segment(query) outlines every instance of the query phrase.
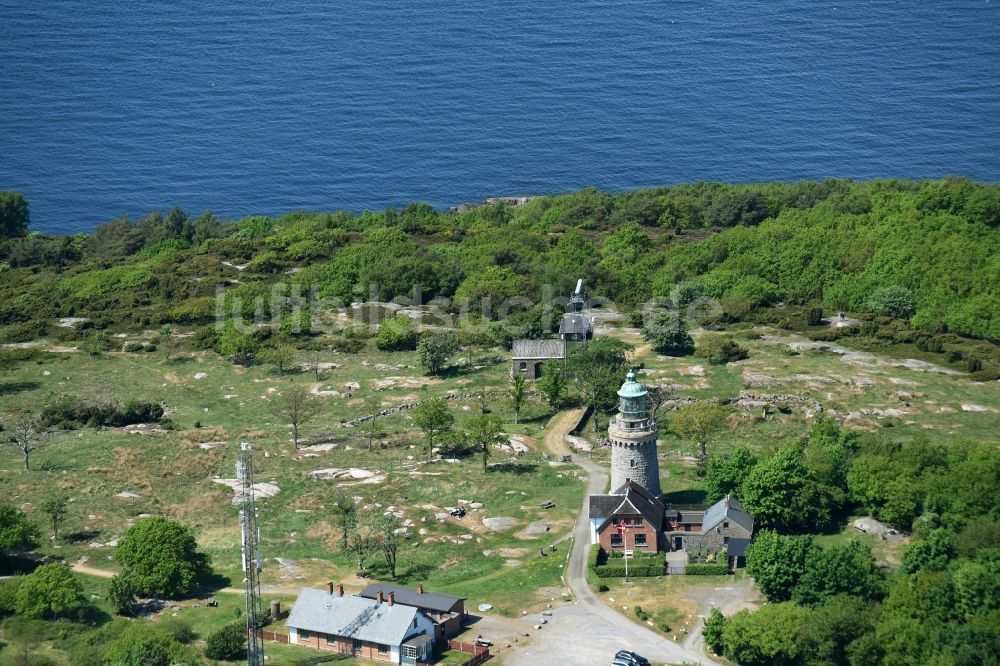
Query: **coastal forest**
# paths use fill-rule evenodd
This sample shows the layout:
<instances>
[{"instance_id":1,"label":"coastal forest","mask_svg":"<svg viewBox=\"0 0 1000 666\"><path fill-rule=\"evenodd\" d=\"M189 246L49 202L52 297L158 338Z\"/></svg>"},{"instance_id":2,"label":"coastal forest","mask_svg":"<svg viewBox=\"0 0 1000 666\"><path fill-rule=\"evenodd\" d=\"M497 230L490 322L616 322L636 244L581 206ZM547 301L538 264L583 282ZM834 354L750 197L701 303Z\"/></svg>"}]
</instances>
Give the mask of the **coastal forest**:
<instances>
[{"instance_id":1,"label":"coastal forest","mask_svg":"<svg viewBox=\"0 0 1000 666\"><path fill-rule=\"evenodd\" d=\"M0 336L10 343L45 335L54 317L89 317L97 329L113 324L209 324L215 317L216 286L229 284L225 298L251 303L279 282L344 304L367 300L410 302L417 284L424 304L436 298L455 308L464 300L480 315L484 299L493 304L492 318L498 317L497 304L516 296L538 303L545 293L567 296L580 277L590 293L628 310L655 299L683 305L701 298L717 300L723 317L737 320L763 316L778 304L809 305L890 316L908 321L915 330L945 332L993 342L1000 342L1000 232L1000 186L950 179L915 182L895 180L806 182L747 185L700 183L614 194L589 191L535 198L516 208L500 203L445 213L417 203L398 210L326 213L297 211L277 217L250 216L234 221L220 219L208 211L193 215L176 208L134 220L119 217L85 235L49 237L30 231L26 206L6 205L0 244ZM232 265L240 266L238 284L233 284Z\"/></svg>"}]
</instances>

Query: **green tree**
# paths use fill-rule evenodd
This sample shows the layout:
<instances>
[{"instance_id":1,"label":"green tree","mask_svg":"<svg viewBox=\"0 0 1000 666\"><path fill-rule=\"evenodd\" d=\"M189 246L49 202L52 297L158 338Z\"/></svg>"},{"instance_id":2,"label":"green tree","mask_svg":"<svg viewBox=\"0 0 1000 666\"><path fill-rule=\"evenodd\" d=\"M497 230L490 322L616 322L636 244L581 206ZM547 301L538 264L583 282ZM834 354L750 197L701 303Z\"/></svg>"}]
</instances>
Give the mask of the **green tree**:
<instances>
[{"instance_id":1,"label":"green tree","mask_svg":"<svg viewBox=\"0 0 1000 666\"><path fill-rule=\"evenodd\" d=\"M808 622L804 625L800 643L804 664L811 666L829 665L834 666L849 666L848 647L852 642L871 632L877 613L876 607L863 599L846 595L838 595L829 599L823 604L813 609Z\"/></svg>"},{"instance_id":2,"label":"green tree","mask_svg":"<svg viewBox=\"0 0 1000 666\"><path fill-rule=\"evenodd\" d=\"M400 519L392 515L393 514L374 516L371 533L373 538L383 555L391 577L395 579L397 572L397 566L399 550L405 538L404 534L405 530Z\"/></svg>"},{"instance_id":3,"label":"green tree","mask_svg":"<svg viewBox=\"0 0 1000 666\"><path fill-rule=\"evenodd\" d=\"M726 619L723 635L724 653L728 659L742 666L774 666L778 664L795 664L800 655L799 639L810 616L810 610L788 602L766 605L753 612L743 610Z\"/></svg>"},{"instance_id":4,"label":"green tree","mask_svg":"<svg viewBox=\"0 0 1000 666\"><path fill-rule=\"evenodd\" d=\"M670 430L683 439L694 441L697 444L702 461L708 457L707 444L712 437L724 428L726 423L727 411L718 404L705 402L698 402L684 405L670 421Z\"/></svg>"},{"instance_id":5,"label":"green tree","mask_svg":"<svg viewBox=\"0 0 1000 666\"><path fill-rule=\"evenodd\" d=\"M913 574L923 571L943 571L957 555L955 534L948 528L938 528L931 531L926 538L913 541L905 550L902 557L901 570L909 574Z\"/></svg>"},{"instance_id":6,"label":"green tree","mask_svg":"<svg viewBox=\"0 0 1000 666\"><path fill-rule=\"evenodd\" d=\"M714 456L707 460L704 483L706 494L706 501L713 503L730 494L740 496L743 483L753 468L758 462L757 456L744 444L735 449L732 453L722 457Z\"/></svg>"},{"instance_id":7,"label":"green tree","mask_svg":"<svg viewBox=\"0 0 1000 666\"><path fill-rule=\"evenodd\" d=\"M524 377L521 373L515 373L511 378L510 394L514 410L514 423L518 424L520 412L526 398L526 381Z\"/></svg>"},{"instance_id":8,"label":"green tree","mask_svg":"<svg viewBox=\"0 0 1000 666\"><path fill-rule=\"evenodd\" d=\"M181 644L166 630L148 622L133 622L114 640L107 644L103 652L103 666L170 666L174 664L183 664L187 666L195 666L204 662L192 648Z\"/></svg>"},{"instance_id":9,"label":"green tree","mask_svg":"<svg viewBox=\"0 0 1000 666\"><path fill-rule=\"evenodd\" d=\"M357 511L356 504L351 497L346 496L338 490L332 503L332 508L336 523L341 533L341 549L346 550L348 546L349 535L357 521Z\"/></svg>"},{"instance_id":10,"label":"green tree","mask_svg":"<svg viewBox=\"0 0 1000 666\"><path fill-rule=\"evenodd\" d=\"M432 458L434 445L440 436L451 429L454 422L454 416L449 410L446 402L442 399L437 398L421 401L414 412L414 422L423 432L427 443L428 461Z\"/></svg>"},{"instance_id":11,"label":"green tree","mask_svg":"<svg viewBox=\"0 0 1000 666\"><path fill-rule=\"evenodd\" d=\"M411 318L404 316L398 315L390 319L386 318L380 323L378 332L376 336L376 345L378 349L385 351L411 351L417 349L419 336Z\"/></svg>"},{"instance_id":12,"label":"green tree","mask_svg":"<svg viewBox=\"0 0 1000 666\"><path fill-rule=\"evenodd\" d=\"M58 539L59 526L64 519L68 511L68 504L69 498L64 495L53 495L43 500L40 507L41 509L49 518L53 533L53 538Z\"/></svg>"},{"instance_id":13,"label":"green tree","mask_svg":"<svg viewBox=\"0 0 1000 666\"><path fill-rule=\"evenodd\" d=\"M743 484L741 501L760 526L796 530L802 530L825 526L831 521L835 507L829 489L815 482L804 462L801 447L794 445L785 447L773 455L761 461L751 470Z\"/></svg>"},{"instance_id":14,"label":"green tree","mask_svg":"<svg viewBox=\"0 0 1000 666\"><path fill-rule=\"evenodd\" d=\"M552 360L543 362L541 368L541 374L540 378L537 382L537 387L541 393L545 396L547 403L554 409L558 409L564 396L567 385L566 379L562 365L559 361Z\"/></svg>"},{"instance_id":15,"label":"green tree","mask_svg":"<svg viewBox=\"0 0 1000 666\"><path fill-rule=\"evenodd\" d=\"M180 338L177 337L172 326L168 324L164 324L160 329L159 334L159 346L163 349L166 361L169 362L180 343Z\"/></svg>"},{"instance_id":16,"label":"green tree","mask_svg":"<svg viewBox=\"0 0 1000 666\"><path fill-rule=\"evenodd\" d=\"M112 577L109 583L107 593L107 599L112 605L117 613L124 616L133 616L137 609L137 603L134 585L130 577L126 574L120 573Z\"/></svg>"},{"instance_id":17,"label":"green tree","mask_svg":"<svg viewBox=\"0 0 1000 666\"><path fill-rule=\"evenodd\" d=\"M436 376L447 363L450 358L458 349L458 335L453 331L438 331L421 336L417 349L419 362L421 366L431 374Z\"/></svg>"},{"instance_id":18,"label":"green tree","mask_svg":"<svg viewBox=\"0 0 1000 666\"><path fill-rule=\"evenodd\" d=\"M726 623L726 619L718 608L713 607L704 622L702 633L705 643L717 654L723 654L724 648L724 632Z\"/></svg>"},{"instance_id":19,"label":"green tree","mask_svg":"<svg viewBox=\"0 0 1000 666\"><path fill-rule=\"evenodd\" d=\"M320 413L321 409L319 404L303 386L292 384L285 390L274 404L275 415L286 421L292 427L293 441L293 446L297 451L299 444L301 427L316 418Z\"/></svg>"},{"instance_id":20,"label":"green tree","mask_svg":"<svg viewBox=\"0 0 1000 666\"><path fill-rule=\"evenodd\" d=\"M0 191L0 237L11 237L24 236L27 232L30 220L27 201L20 192Z\"/></svg>"},{"instance_id":21,"label":"green tree","mask_svg":"<svg viewBox=\"0 0 1000 666\"><path fill-rule=\"evenodd\" d=\"M810 536L783 536L770 529L763 529L756 535L746 551L746 572L753 577L769 601L778 602L789 600L806 568L806 562L810 553L817 548Z\"/></svg>"},{"instance_id":22,"label":"green tree","mask_svg":"<svg viewBox=\"0 0 1000 666\"><path fill-rule=\"evenodd\" d=\"M991 557L979 557L975 560L964 560L956 569L952 577L954 583L957 611L968 619L976 615L985 615L992 612L996 618L996 611L1000 611L1000 555L1000 551L996 551Z\"/></svg>"},{"instance_id":23,"label":"green tree","mask_svg":"<svg viewBox=\"0 0 1000 666\"><path fill-rule=\"evenodd\" d=\"M845 545L811 549L807 555L804 570L793 592L793 599L798 603L804 605L818 605L839 594L846 594L868 600L879 600L885 593L883 576L876 563L869 546L856 540Z\"/></svg>"},{"instance_id":24,"label":"green tree","mask_svg":"<svg viewBox=\"0 0 1000 666\"><path fill-rule=\"evenodd\" d=\"M599 431L599 412L611 410L617 403L617 391L628 368L628 354L633 349L631 345L610 336L603 336L592 340L588 345L575 347L569 354L566 365L568 373L575 378L584 403L592 409L594 418L594 432Z\"/></svg>"},{"instance_id":25,"label":"green tree","mask_svg":"<svg viewBox=\"0 0 1000 666\"><path fill-rule=\"evenodd\" d=\"M219 339L219 353L223 356L230 358L236 364L247 364L253 362L260 350L260 343L255 334L251 332L245 333L239 331L235 325L230 324L226 326L225 330Z\"/></svg>"},{"instance_id":26,"label":"green tree","mask_svg":"<svg viewBox=\"0 0 1000 666\"><path fill-rule=\"evenodd\" d=\"M481 452L483 459L483 468L484 474L488 469L488 461L494 448L500 446L506 442L507 438L504 432L499 417L487 414L479 414L471 419L469 424L468 437L477 449Z\"/></svg>"},{"instance_id":27,"label":"green tree","mask_svg":"<svg viewBox=\"0 0 1000 666\"><path fill-rule=\"evenodd\" d=\"M730 336L711 336L700 341L695 350L695 355L706 360L709 364L720 365L748 358L748 350L741 346Z\"/></svg>"},{"instance_id":28,"label":"green tree","mask_svg":"<svg viewBox=\"0 0 1000 666\"><path fill-rule=\"evenodd\" d=\"M909 319L916 311L916 303L912 292L904 287L897 285L891 285L876 289L868 299L868 309L877 314L902 319Z\"/></svg>"},{"instance_id":29,"label":"green tree","mask_svg":"<svg viewBox=\"0 0 1000 666\"><path fill-rule=\"evenodd\" d=\"M663 312L656 315L642 327L641 334L644 340L650 343L653 350L661 354L672 356L683 356L691 354L695 349L693 338L689 334L684 320L675 312Z\"/></svg>"},{"instance_id":30,"label":"green tree","mask_svg":"<svg viewBox=\"0 0 1000 666\"><path fill-rule=\"evenodd\" d=\"M10 504L0 503L0 550L13 550L30 549L35 547L41 535L37 526L29 520L20 509Z\"/></svg>"},{"instance_id":31,"label":"green tree","mask_svg":"<svg viewBox=\"0 0 1000 666\"><path fill-rule=\"evenodd\" d=\"M295 348L290 345L280 345L275 347L267 347L262 349L258 356L261 362L270 364L276 367L279 374L284 374L285 370L290 367L294 360L295 354Z\"/></svg>"},{"instance_id":32,"label":"green tree","mask_svg":"<svg viewBox=\"0 0 1000 666\"><path fill-rule=\"evenodd\" d=\"M83 588L79 581L73 576L68 567L61 564L49 564L40 566L23 579L17 591L15 609L18 614L26 618L47 619L72 616L86 606L83 596Z\"/></svg>"},{"instance_id":33,"label":"green tree","mask_svg":"<svg viewBox=\"0 0 1000 666\"><path fill-rule=\"evenodd\" d=\"M113 557L122 569L121 575L128 578L137 594L173 598L182 598L192 593L200 580L211 573L210 561L207 555L199 551L193 535L187 527L162 517L154 517L141 520L128 529L113 551Z\"/></svg>"},{"instance_id":34,"label":"green tree","mask_svg":"<svg viewBox=\"0 0 1000 666\"><path fill-rule=\"evenodd\" d=\"M209 634L206 640L205 656L211 659L228 660L233 661L245 658L247 647L247 628L243 622L233 622Z\"/></svg>"}]
</instances>

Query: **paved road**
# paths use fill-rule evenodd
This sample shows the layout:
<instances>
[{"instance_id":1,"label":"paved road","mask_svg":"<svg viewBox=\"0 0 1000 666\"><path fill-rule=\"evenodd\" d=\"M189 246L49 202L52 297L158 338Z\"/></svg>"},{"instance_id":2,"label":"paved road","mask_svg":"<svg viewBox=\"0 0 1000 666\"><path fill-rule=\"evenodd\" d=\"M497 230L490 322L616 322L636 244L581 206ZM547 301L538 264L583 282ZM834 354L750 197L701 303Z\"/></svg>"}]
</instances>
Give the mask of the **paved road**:
<instances>
[{"instance_id":1,"label":"paved road","mask_svg":"<svg viewBox=\"0 0 1000 666\"><path fill-rule=\"evenodd\" d=\"M574 532L574 541L565 581L577 599L577 603L552 610L550 616L535 615L524 618L526 629L537 636L530 644L505 655L502 663L506 666L602 666L608 664L616 651L623 648L635 650L655 663L692 663L714 666L718 665L702 653L687 649L628 619L603 603L590 588L586 580L586 557L589 545L588 501L586 495ZM554 417L545 438L546 445L553 454L562 455L565 451L565 436L583 415L578 411L561 413ZM589 474L587 495L605 492L609 474L588 460L581 459L576 462ZM532 629L543 619L548 621L540 631Z\"/></svg>"}]
</instances>

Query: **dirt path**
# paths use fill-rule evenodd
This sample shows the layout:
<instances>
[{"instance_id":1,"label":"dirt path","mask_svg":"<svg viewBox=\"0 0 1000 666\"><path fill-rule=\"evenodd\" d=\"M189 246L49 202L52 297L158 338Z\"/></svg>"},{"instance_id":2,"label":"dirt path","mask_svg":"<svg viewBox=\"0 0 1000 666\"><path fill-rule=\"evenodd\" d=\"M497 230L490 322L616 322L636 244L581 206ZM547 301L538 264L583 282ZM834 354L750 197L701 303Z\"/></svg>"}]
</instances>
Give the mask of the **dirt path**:
<instances>
[{"instance_id":1,"label":"dirt path","mask_svg":"<svg viewBox=\"0 0 1000 666\"><path fill-rule=\"evenodd\" d=\"M100 569L81 563L76 563L71 566L73 571L85 575L108 579L113 577L116 572ZM303 586L292 587L267 584L261 584L261 593L275 594L285 596L297 596ZM216 593L245 594L243 588L227 587L216 590Z\"/></svg>"}]
</instances>

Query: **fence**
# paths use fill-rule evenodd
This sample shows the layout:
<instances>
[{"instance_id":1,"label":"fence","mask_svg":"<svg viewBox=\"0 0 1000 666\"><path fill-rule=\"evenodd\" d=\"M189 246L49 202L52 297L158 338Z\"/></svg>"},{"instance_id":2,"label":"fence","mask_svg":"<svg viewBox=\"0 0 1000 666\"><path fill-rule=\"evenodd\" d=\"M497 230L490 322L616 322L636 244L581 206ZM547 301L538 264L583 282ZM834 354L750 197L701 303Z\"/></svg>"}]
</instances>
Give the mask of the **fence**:
<instances>
[{"instance_id":1,"label":"fence","mask_svg":"<svg viewBox=\"0 0 1000 666\"><path fill-rule=\"evenodd\" d=\"M289 643L289 635L271 631L261 630L261 638L266 641L275 641L281 643Z\"/></svg>"},{"instance_id":2,"label":"fence","mask_svg":"<svg viewBox=\"0 0 1000 666\"><path fill-rule=\"evenodd\" d=\"M463 666L476 666L488 660L491 656L490 651L488 647L465 643L449 639L448 644L449 649L470 653L472 656L465 662Z\"/></svg>"}]
</instances>

